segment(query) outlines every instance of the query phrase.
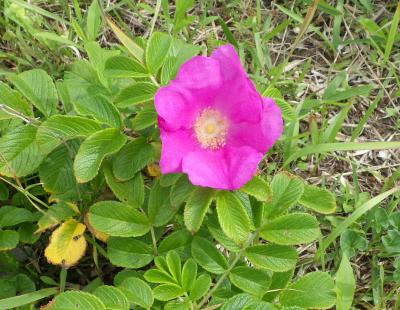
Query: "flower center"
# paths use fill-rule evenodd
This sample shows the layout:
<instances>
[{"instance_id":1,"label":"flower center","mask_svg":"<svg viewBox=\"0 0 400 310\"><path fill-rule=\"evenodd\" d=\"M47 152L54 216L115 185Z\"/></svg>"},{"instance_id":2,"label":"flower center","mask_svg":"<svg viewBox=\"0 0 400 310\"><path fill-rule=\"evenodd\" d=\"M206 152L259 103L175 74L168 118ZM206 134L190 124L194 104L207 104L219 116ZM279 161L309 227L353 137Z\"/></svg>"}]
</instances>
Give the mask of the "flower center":
<instances>
[{"instance_id":1,"label":"flower center","mask_svg":"<svg viewBox=\"0 0 400 310\"><path fill-rule=\"evenodd\" d=\"M196 137L198 141L203 148L212 149L218 149L226 144L226 138L228 125L227 120L219 111L211 108L206 108L197 116L194 127Z\"/></svg>"}]
</instances>

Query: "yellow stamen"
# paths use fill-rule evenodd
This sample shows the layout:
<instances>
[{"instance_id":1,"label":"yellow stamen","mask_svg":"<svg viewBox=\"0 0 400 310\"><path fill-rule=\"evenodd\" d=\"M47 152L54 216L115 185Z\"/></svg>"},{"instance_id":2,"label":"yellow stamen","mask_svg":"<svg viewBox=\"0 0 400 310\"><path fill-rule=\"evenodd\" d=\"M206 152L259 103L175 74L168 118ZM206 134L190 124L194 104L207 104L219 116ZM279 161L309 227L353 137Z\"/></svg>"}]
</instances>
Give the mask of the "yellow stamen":
<instances>
[{"instance_id":1,"label":"yellow stamen","mask_svg":"<svg viewBox=\"0 0 400 310\"><path fill-rule=\"evenodd\" d=\"M198 141L203 148L210 149L218 149L226 144L226 137L227 133L228 125L227 119L216 109L206 108L200 113L196 119L194 127L195 134Z\"/></svg>"}]
</instances>

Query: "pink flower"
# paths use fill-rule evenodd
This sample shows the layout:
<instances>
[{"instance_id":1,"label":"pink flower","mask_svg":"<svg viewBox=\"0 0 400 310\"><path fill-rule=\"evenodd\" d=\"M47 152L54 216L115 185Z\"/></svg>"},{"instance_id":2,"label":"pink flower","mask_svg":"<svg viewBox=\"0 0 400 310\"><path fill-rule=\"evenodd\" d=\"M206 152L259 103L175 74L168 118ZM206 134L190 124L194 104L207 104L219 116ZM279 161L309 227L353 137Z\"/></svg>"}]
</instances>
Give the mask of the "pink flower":
<instances>
[{"instance_id":1,"label":"pink flower","mask_svg":"<svg viewBox=\"0 0 400 310\"><path fill-rule=\"evenodd\" d=\"M280 110L273 100L269 98L262 98L257 92L253 84L247 76L234 49L231 45L225 45L216 49L210 57L195 56L182 65L175 79L170 82L168 86L162 87L158 90L155 96L155 105L158 117L162 146L160 165L161 173L186 173L193 184L206 187L231 190L239 188L250 180L255 173L258 165L266 151L272 146L281 135L283 124Z\"/></svg>"}]
</instances>

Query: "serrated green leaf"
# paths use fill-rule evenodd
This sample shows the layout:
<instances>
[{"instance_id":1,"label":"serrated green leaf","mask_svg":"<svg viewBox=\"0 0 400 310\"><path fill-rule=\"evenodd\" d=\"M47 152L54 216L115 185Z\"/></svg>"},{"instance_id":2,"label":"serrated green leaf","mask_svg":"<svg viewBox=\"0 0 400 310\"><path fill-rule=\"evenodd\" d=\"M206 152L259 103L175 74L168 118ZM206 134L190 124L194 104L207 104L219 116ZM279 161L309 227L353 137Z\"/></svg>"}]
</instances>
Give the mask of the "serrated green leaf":
<instances>
[{"instance_id":1,"label":"serrated green leaf","mask_svg":"<svg viewBox=\"0 0 400 310\"><path fill-rule=\"evenodd\" d=\"M185 263L182 269L182 288L187 292L191 291L192 288L194 284L197 277L197 265L194 259L190 258L185 262Z\"/></svg>"},{"instance_id":2,"label":"serrated green leaf","mask_svg":"<svg viewBox=\"0 0 400 310\"><path fill-rule=\"evenodd\" d=\"M29 117L33 116L32 107L27 101L23 99L21 95L16 91L11 89L8 85L0 81L0 105L4 105L24 115ZM8 113L4 112L0 108L0 120L8 119L14 117L14 116Z\"/></svg>"},{"instance_id":3,"label":"serrated green leaf","mask_svg":"<svg viewBox=\"0 0 400 310\"><path fill-rule=\"evenodd\" d=\"M127 298L123 292L119 289L115 287L106 285L102 285L102 286L97 287L93 293L95 296L101 300L107 309L114 310L128 310L129 308L129 303Z\"/></svg>"},{"instance_id":4,"label":"serrated green leaf","mask_svg":"<svg viewBox=\"0 0 400 310\"><path fill-rule=\"evenodd\" d=\"M198 300L199 299L206 294L210 287L212 282L212 280L209 274L203 273L205 274L202 274L196 279L190 292L190 299L194 300Z\"/></svg>"},{"instance_id":5,"label":"serrated green leaf","mask_svg":"<svg viewBox=\"0 0 400 310\"><path fill-rule=\"evenodd\" d=\"M251 228L250 220L248 214L240 200L233 193L225 191L220 191L217 195L216 210L217 208L218 219L222 229L226 235L232 239L238 244L242 244L248 239Z\"/></svg>"},{"instance_id":6,"label":"serrated green leaf","mask_svg":"<svg viewBox=\"0 0 400 310\"><path fill-rule=\"evenodd\" d=\"M225 258L220 251L218 251L212 243L206 239L201 237L194 237L191 248L192 257L196 260L196 262L206 270L212 273L217 274L222 274L227 270L228 266L227 262Z\"/></svg>"},{"instance_id":7,"label":"serrated green leaf","mask_svg":"<svg viewBox=\"0 0 400 310\"><path fill-rule=\"evenodd\" d=\"M161 284L153 289L154 297L155 299L163 301L168 301L176 298L183 295L185 293L183 289L178 285L174 284Z\"/></svg>"},{"instance_id":8,"label":"serrated green leaf","mask_svg":"<svg viewBox=\"0 0 400 310\"><path fill-rule=\"evenodd\" d=\"M318 238L320 233L319 224L316 218L308 214L302 213L295 213L291 214L285 215L272 220L263 226L260 231L260 236L266 240L272 242L283 245L290 245L301 244L311 242Z\"/></svg>"},{"instance_id":9,"label":"serrated green leaf","mask_svg":"<svg viewBox=\"0 0 400 310\"><path fill-rule=\"evenodd\" d=\"M229 278L233 284L245 292L255 295L260 297L264 295L269 287L271 282L271 277L272 273L264 270L258 270L250 267L244 266L238 266L233 268L229 275Z\"/></svg>"},{"instance_id":10,"label":"serrated green leaf","mask_svg":"<svg viewBox=\"0 0 400 310\"><path fill-rule=\"evenodd\" d=\"M0 251L4 251L13 249L14 248L18 245L19 239L19 235L16 231L12 230L0 230Z\"/></svg>"},{"instance_id":11,"label":"serrated green leaf","mask_svg":"<svg viewBox=\"0 0 400 310\"><path fill-rule=\"evenodd\" d=\"M145 167L153 155L153 147L147 143L146 138L140 137L126 144L119 152L115 157L113 161L113 172L115 177L121 181L125 181L130 179L135 176L137 172Z\"/></svg>"},{"instance_id":12,"label":"serrated green leaf","mask_svg":"<svg viewBox=\"0 0 400 310\"><path fill-rule=\"evenodd\" d=\"M257 245L249 247L245 250L245 254L247 258L250 262L256 266L274 271L275 272L280 272L287 271L292 269L296 266L298 255L295 249L291 247L287 246L278 245L272 244L265 244L261 245Z\"/></svg>"},{"instance_id":13,"label":"serrated green leaf","mask_svg":"<svg viewBox=\"0 0 400 310\"><path fill-rule=\"evenodd\" d=\"M133 178L127 181L122 182L117 180L114 176L112 172L111 167L109 163L105 163L103 167L104 176L108 185L115 195L120 201L132 206L137 207L141 207L144 202L144 183L143 178L141 173L137 173Z\"/></svg>"},{"instance_id":14,"label":"serrated green leaf","mask_svg":"<svg viewBox=\"0 0 400 310\"><path fill-rule=\"evenodd\" d=\"M337 296L336 306L338 310L347 310L351 309L352 304L356 287L356 281L354 275L353 270L349 261L346 255L344 254L341 261L339 268L336 274L335 284L336 288Z\"/></svg>"},{"instance_id":15,"label":"serrated green leaf","mask_svg":"<svg viewBox=\"0 0 400 310\"><path fill-rule=\"evenodd\" d=\"M127 138L118 129L112 128L108 128L90 135L81 145L75 158L74 165L74 171L76 178L79 183L84 183L93 179L97 174L101 164L105 156L110 155L116 152L124 145Z\"/></svg>"},{"instance_id":16,"label":"serrated green leaf","mask_svg":"<svg viewBox=\"0 0 400 310\"><path fill-rule=\"evenodd\" d=\"M154 32L151 36L148 43L146 50L146 63L148 68L151 73L155 73L162 65L169 50L171 45L171 37L167 34L158 32Z\"/></svg>"},{"instance_id":17,"label":"serrated green leaf","mask_svg":"<svg viewBox=\"0 0 400 310\"><path fill-rule=\"evenodd\" d=\"M156 269L149 269L151 270L147 270L144 275L145 280L151 283L175 283L175 279L168 273L162 270Z\"/></svg>"},{"instance_id":18,"label":"serrated green leaf","mask_svg":"<svg viewBox=\"0 0 400 310\"><path fill-rule=\"evenodd\" d=\"M267 182L260 177L256 176L254 176L251 180L244 185L240 190L241 191L256 198L258 201L267 202L271 200L272 198L272 191L270 187Z\"/></svg>"},{"instance_id":19,"label":"serrated green leaf","mask_svg":"<svg viewBox=\"0 0 400 310\"><path fill-rule=\"evenodd\" d=\"M75 138L82 137L86 137L96 132L101 130L101 126L99 122L84 117L68 115L54 115L41 124L37 132L36 137L40 152L44 154L49 153L62 143Z\"/></svg>"},{"instance_id":20,"label":"serrated green leaf","mask_svg":"<svg viewBox=\"0 0 400 310\"><path fill-rule=\"evenodd\" d=\"M50 153L44 160L39 167L39 175L40 179L43 184L43 188L48 192L55 194L59 194L67 192L74 189L77 186L74 174L73 173L73 161L72 159L76 152L74 148L70 145L61 145Z\"/></svg>"},{"instance_id":21,"label":"serrated green leaf","mask_svg":"<svg viewBox=\"0 0 400 310\"><path fill-rule=\"evenodd\" d=\"M285 272L274 272L272 276L271 284L269 288L269 292L268 292L263 296L263 300L271 302L275 300L276 296L278 296L281 292L287 286L291 279L293 275L293 270L289 270Z\"/></svg>"},{"instance_id":22,"label":"serrated green leaf","mask_svg":"<svg viewBox=\"0 0 400 310\"><path fill-rule=\"evenodd\" d=\"M149 75L146 69L140 63L133 59L125 56L115 56L107 59L105 63L105 69L104 74L109 78L134 78L145 77ZM118 98L117 101L118 103Z\"/></svg>"},{"instance_id":23,"label":"serrated green leaf","mask_svg":"<svg viewBox=\"0 0 400 310\"><path fill-rule=\"evenodd\" d=\"M117 96L115 101L118 108L125 108L146 102L153 100L154 95L157 90L157 86L151 83L145 82L138 82L134 84L122 89L120 93Z\"/></svg>"},{"instance_id":24,"label":"serrated green leaf","mask_svg":"<svg viewBox=\"0 0 400 310\"><path fill-rule=\"evenodd\" d=\"M272 201L265 206L264 211L266 216L270 218L276 217L283 213L287 210L295 205L302 195L304 190L304 184L302 180L288 173L285 172L275 175L271 183L271 187L273 195L272 197Z\"/></svg>"},{"instance_id":25,"label":"serrated green leaf","mask_svg":"<svg viewBox=\"0 0 400 310\"><path fill-rule=\"evenodd\" d=\"M299 200L299 203L305 207L312 209L317 212L325 214L329 214L335 212L336 207L336 203L334 195L326 189L315 186L305 184L304 191L302 195Z\"/></svg>"},{"instance_id":26,"label":"serrated green leaf","mask_svg":"<svg viewBox=\"0 0 400 310\"><path fill-rule=\"evenodd\" d=\"M58 97L56 88L52 79L44 70L40 69L33 69L28 71L23 72L17 75L12 75L8 76L9 79L20 91L31 103L47 117L48 117L57 112L57 107Z\"/></svg>"},{"instance_id":27,"label":"serrated green leaf","mask_svg":"<svg viewBox=\"0 0 400 310\"><path fill-rule=\"evenodd\" d=\"M170 201L173 206L178 207L185 201L186 201L190 194L194 191L195 187L191 184L186 175L181 175L179 179L175 182L171 189L170 196Z\"/></svg>"},{"instance_id":28,"label":"serrated green leaf","mask_svg":"<svg viewBox=\"0 0 400 310\"><path fill-rule=\"evenodd\" d=\"M86 31L88 41L92 41L96 40L96 38L100 30L102 20L101 17L101 9L97 0L93 0L87 12Z\"/></svg>"},{"instance_id":29,"label":"serrated green leaf","mask_svg":"<svg viewBox=\"0 0 400 310\"><path fill-rule=\"evenodd\" d=\"M108 259L110 259L111 263L117 266L129 268L140 268L150 263L153 259L153 251L151 247L147 244L141 241L131 238L114 237L110 237L107 242Z\"/></svg>"},{"instance_id":30,"label":"serrated green leaf","mask_svg":"<svg viewBox=\"0 0 400 310\"><path fill-rule=\"evenodd\" d=\"M285 120L289 121L293 121L296 119L296 115L295 111L291 105L285 101L279 90L277 88L269 87L262 93L263 97L268 97L274 100L275 102L281 110L282 112L282 116Z\"/></svg>"},{"instance_id":31,"label":"serrated green leaf","mask_svg":"<svg viewBox=\"0 0 400 310\"><path fill-rule=\"evenodd\" d=\"M151 108L145 108L139 111L134 118L131 123L132 128L137 131L139 131L149 127L155 125L157 121L157 114L153 107L149 107Z\"/></svg>"},{"instance_id":32,"label":"serrated green leaf","mask_svg":"<svg viewBox=\"0 0 400 310\"><path fill-rule=\"evenodd\" d=\"M283 291L279 299L282 305L290 307L291 306L296 306L308 309L309 308L326 309L330 308L335 304L336 296L334 289L334 284L333 280L328 273L322 272L311 272L302 277L292 284L288 286L287 290Z\"/></svg>"},{"instance_id":33,"label":"serrated green leaf","mask_svg":"<svg viewBox=\"0 0 400 310\"><path fill-rule=\"evenodd\" d=\"M206 213L214 197L215 193L214 189L206 188L198 188L193 191L189 197L185 207L184 214L184 218L185 224L188 230L192 232L197 232L200 228Z\"/></svg>"},{"instance_id":34,"label":"serrated green leaf","mask_svg":"<svg viewBox=\"0 0 400 310\"><path fill-rule=\"evenodd\" d=\"M135 208L119 202L113 201L101 201L91 206L89 212L89 220L90 224L94 229L112 236L127 237L132 237L141 236L147 233L150 229L149 222L146 216Z\"/></svg>"},{"instance_id":35,"label":"serrated green leaf","mask_svg":"<svg viewBox=\"0 0 400 310\"><path fill-rule=\"evenodd\" d=\"M28 210L24 208L19 208L12 206L2 206L0 209L0 228L13 226L22 223L27 222L31 222L35 221L35 218L31 211Z\"/></svg>"},{"instance_id":36,"label":"serrated green leaf","mask_svg":"<svg viewBox=\"0 0 400 310\"><path fill-rule=\"evenodd\" d=\"M25 125L16 128L0 138L0 174L11 177L15 176L20 177L26 176L34 172L43 160L43 155L39 152L39 148L35 138L37 129L34 127L29 125Z\"/></svg>"},{"instance_id":37,"label":"serrated green leaf","mask_svg":"<svg viewBox=\"0 0 400 310\"><path fill-rule=\"evenodd\" d=\"M55 297L53 304L51 306L51 310L76 310L80 309L91 310L106 310L106 307L100 299L93 295L85 292L79 291L68 291L62 293Z\"/></svg>"},{"instance_id":38,"label":"serrated green leaf","mask_svg":"<svg viewBox=\"0 0 400 310\"><path fill-rule=\"evenodd\" d=\"M160 186L159 181L157 181L153 186L150 192L148 204L148 214L150 221L154 226L158 227L166 224L174 215L179 209L170 204L169 198L169 188L165 188Z\"/></svg>"},{"instance_id":39,"label":"serrated green leaf","mask_svg":"<svg viewBox=\"0 0 400 310\"><path fill-rule=\"evenodd\" d=\"M119 287L126 295L128 299L131 303L135 304L147 309L150 309L154 301L153 293L151 289L147 283L140 279L135 277L129 277L123 281Z\"/></svg>"}]
</instances>

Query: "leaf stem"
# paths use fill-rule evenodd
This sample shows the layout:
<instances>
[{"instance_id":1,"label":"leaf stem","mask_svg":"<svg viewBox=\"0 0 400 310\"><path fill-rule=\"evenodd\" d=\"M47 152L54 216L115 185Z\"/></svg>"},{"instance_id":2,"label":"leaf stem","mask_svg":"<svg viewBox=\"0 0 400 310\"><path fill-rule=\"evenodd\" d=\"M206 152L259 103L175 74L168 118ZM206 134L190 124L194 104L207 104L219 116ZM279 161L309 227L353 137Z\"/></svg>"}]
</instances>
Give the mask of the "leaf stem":
<instances>
[{"instance_id":1,"label":"leaf stem","mask_svg":"<svg viewBox=\"0 0 400 310\"><path fill-rule=\"evenodd\" d=\"M152 226L151 225L150 230L152 239L153 247L153 251L155 256L158 256L157 241L155 236L154 227Z\"/></svg>"},{"instance_id":2,"label":"leaf stem","mask_svg":"<svg viewBox=\"0 0 400 310\"><path fill-rule=\"evenodd\" d=\"M206 296L202 299L198 306L199 309L207 302L212 295L222 283L228 276L232 270L243 256L244 253L246 249L253 241L258 235L260 228L258 228L255 232L251 233L249 237L245 243L244 243L242 248L230 265L228 268L221 276L215 284L209 291Z\"/></svg>"}]
</instances>

